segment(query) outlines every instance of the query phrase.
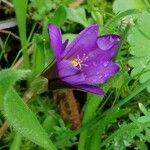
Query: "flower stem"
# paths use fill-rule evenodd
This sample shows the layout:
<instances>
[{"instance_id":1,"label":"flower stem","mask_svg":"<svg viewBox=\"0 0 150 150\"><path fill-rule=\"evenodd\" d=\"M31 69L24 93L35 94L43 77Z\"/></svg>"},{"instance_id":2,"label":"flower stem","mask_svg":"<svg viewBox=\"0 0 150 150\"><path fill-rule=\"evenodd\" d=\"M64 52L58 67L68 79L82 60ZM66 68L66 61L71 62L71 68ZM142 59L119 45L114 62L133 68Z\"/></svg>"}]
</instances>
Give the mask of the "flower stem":
<instances>
[{"instance_id":1,"label":"flower stem","mask_svg":"<svg viewBox=\"0 0 150 150\"><path fill-rule=\"evenodd\" d=\"M104 97L100 97L96 95L92 94L88 94L86 105L86 106L82 122L82 126L83 125L90 121L91 120L95 117L96 111L98 107L102 101L102 98ZM87 129L81 132L79 141L78 148L80 150L86 150L86 144L88 137L89 130L87 127Z\"/></svg>"}]
</instances>

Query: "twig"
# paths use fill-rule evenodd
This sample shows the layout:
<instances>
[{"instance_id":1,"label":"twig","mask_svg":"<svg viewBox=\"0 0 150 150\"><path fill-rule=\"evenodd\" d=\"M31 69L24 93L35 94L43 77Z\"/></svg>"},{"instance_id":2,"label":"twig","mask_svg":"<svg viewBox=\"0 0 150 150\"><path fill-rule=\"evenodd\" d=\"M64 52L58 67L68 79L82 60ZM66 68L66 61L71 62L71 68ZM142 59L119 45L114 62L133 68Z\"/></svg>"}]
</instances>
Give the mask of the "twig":
<instances>
[{"instance_id":1,"label":"twig","mask_svg":"<svg viewBox=\"0 0 150 150\"><path fill-rule=\"evenodd\" d=\"M2 2L6 4L10 7L13 8L14 7L13 4L6 0L1 0Z\"/></svg>"},{"instance_id":2,"label":"twig","mask_svg":"<svg viewBox=\"0 0 150 150\"><path fill-rule=\"evenodd\" d=\"M5 133L9 126L8 122L6 120L1 127L0 130L0 140Z\"/></svg>"},{"instance_id":3,"label":"twig","mask_svg":"<svg viewBox=\"0 0 150 150\"><path fill-rule=\"evenodd\" d=\"M0 30L1 33L3 33L11 35L15 38L19 40L21 39L16 35L10 31L4 30Z\"/></svg>"},{"instance_id":4,"label":"twig","mask_svg":"<svg viewBox=\"0 0 150 150\"><path fill-rule=\"evenodd\" d=\"M12 19L1 20L0 23L0 30L11 28L17 26L16 19L17 18L10 18Z\"/></svg>"},{"instance_id":5,"label":"twig","mask_svg":"<svg viewBox=\"0 0 150 150\"><path fill-rule=\"evenodd\" d=\"M21 57L12 67L13 69L17 69L22 63L23 61L23 57ZM32 52L32 46L31 46L28 51L29 54L33 53Z\"/></svg>"}]
</instances>

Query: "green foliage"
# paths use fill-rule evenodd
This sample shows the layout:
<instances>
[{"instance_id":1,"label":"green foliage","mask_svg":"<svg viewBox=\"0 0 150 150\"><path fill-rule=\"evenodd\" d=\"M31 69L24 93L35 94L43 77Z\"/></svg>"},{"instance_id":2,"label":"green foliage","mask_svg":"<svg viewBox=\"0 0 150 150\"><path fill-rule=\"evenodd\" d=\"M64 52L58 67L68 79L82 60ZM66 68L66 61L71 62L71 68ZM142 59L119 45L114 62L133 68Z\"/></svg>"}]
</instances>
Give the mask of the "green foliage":
<instances>
[{"instance_id":1,"label":"green foliage","mask_svg":"<svg viewBox=\"0 0 150 150\"><path fill-rule=\"evenodd\" d=\"M104 34L110 33L114 32L114 31L118 26L119 20L121 22L122 19L127 16L136 14L140 13L140 11L135 9L130 9L132 10L128 10L118 14L112 18L107 21L109 22L106 22L106 23L102 29L101 33Z\"/></svg>"},{"instance_id":2,"label":"green foliage","mask_svg":"<svg viewBox=\"0 0 150 150\"><path fill-rule=\"evenodd\" d=\"M45 56L44 41L42 37L37 34L35 34L33 38L33 57L32 62L33 60L32 65L32 69L34 76L38 75L44 70L45 64Z\"/></svg>"},{"instance_id":3,"label":"green foliage","mask_svg":"<svg viewBox=\"0 0 150 150\"><path fill-rule=\"evenodd\" d=\"M150 142L150 125L149 94L146 89L150 90L150 32L149 28L150 24L150 13L148 10L150 6L149 0L113 0L115 1L103 0L73 1L69 0L31 0L28 4L28 0L23 1L13 0L14 8L11 3L2 1L3 10L6 10L2 14L2 18L13 17L15 11L22 47L16 55L16 48L18 48L18 41L12 38L12 34L17 34L15 28L9 30L11 31L8 35L0 37L0 46L2 50L0 53L0 78L0 108L2 111L0 118L0 126L3 126L4 119L8 120L11 127L2 139L0 143L0 149L6 148L12 150L44 149L53 150L57 149L68 150L74 149L83 150L98 150L102 149L106 150L114 150L135 149L148 150L148 145ZM88 93L86 98L77 92L77 101L80 107L82 125L79 129L71 130L71 124L63 121L62 117L56 112L57 108L61 108L62 113L68 108L66 102L63 107L59 104L55 103L55 97L53 97L51 92L47 91L48 87L48 81L40 76L41 72L55 60L48 36L47 27L49 23L54 23L61 28L63 35L63 42L68 38L70 43L82 28L94 23L97 23L100 27L100 35L117 33L121 36L121 40L116 57L114 58L116 63L120 66L120 71L103 85L97 85L104 89L106 93L105 97L101 97ZM11 66L18 65L18 68L22 68L22 51L23 53L23 63L28 69L29 65L31 70L9 69L2 69ZM31 96L31 100L27 105L21 96ZM29 63L27 51L28 47L30 52ZM26 37L26 32L29 37L27 41ZM26 19L28 27L26 29ZM11 41L15 42L12 45Z\"/></svg>"},{"instance_id":4,"label":"green foliage","mask_svg":"<svg viewBox=\"0 0 150 150\"><path fill-rule=\"evenodd\" d=\"M26 33L26 15L28 0L21 0L23 1L17 0L13 0L14 7L15 9L16 17L18 25L19 31L21 41L21 45L23 49L27 44ZM24 63L24 67L29 68L29 63L27 49L24 49L23 51Z\"/></svg>"},{"instance_id":5,"label":"green foliage","mask_svg":"<svg viewBox=\"0 0 150 150\"><path fill-rule=\"evenodd\" d=\"M134 76L138 77L140 82L143 83L150 79L150 55L149 51L150 47L150 36L149 38L150 32L149 28L150 24L150 13L148 12L143 12L139 17L137 20L136 24L132 29L131 27L131 31L128 36L128 41L130 45L130 53L133 55L131 61L130 59L129 63L133 68L131 75ZM148 88L148 91L150 91L150 85Z\"/></svg>"},{"instance_id":6,"label":"green foliage","mask_svg":"<svg viewBox=\"0 0 150 150\"><path fill-rule=\"evenodd\" d=\"M21 145L22 141L22 136L20 135L21 134L16 132L14 139L10 147L10 150L20 150Z\"/></svg>"},{"instance_id":7,"label":"green foliage","mask_svg":"<svg viewBox=\"0 0 150 150\"><path fill-rule=\"evenodd\" d=\"M66 8L67 14L67 19L71 20L72 21L80 24L84 26L85 27L89 25L89 23L86 17L85 10L86 9L84 9L80 7L81 8L74 9L70 8Z\"/></svg>"},{"instance_id":8,"label":"green foliage","mask_svg":"<svg viewBox=\"0 0 150 150\"><path fill-rule=\"evenodd\" d=\"M98 95L88 94L86 105L85 109L82 123L83 125L90 121L91 119L95 117L96 113L96 111L102 100L102 97L96 96ZM86 131L85 129L82 133L81 131L79 143L78 147L79 149L80 150L84 149L85 146L88 138L88 134L90 134L91 130L90 132L88 128Z\"/></svg>"},{"instance_id":9,"label":"green foliage","mask_svg":"<svg viewBox=\"0 0 150 150\"><path fill-rule=\"evenodd\" d=\"M49 23L53 23L59 26L62 26L64 23L66 19L67 15L65 7L61 6L59 6L52 17L49 19Z\"/></svg>"},{"instance_id":10,"label":"green foliage","mask_svg":"<svg viewBox=\"0 0 150 150\"><path fill-rule=\"evenodd\" d=\"M115 0L114 4L113 5L113 10L115 13L122 12L123 12L130 9L141 9L139 10L144 9L142 10L147 9L147 7L144 1L145 0L124 0L126 1L120 0Z\"/></svg>"},{"instance_id":11,"label":"green foliage","mask_svg":"<svg viewBox=\"0 0 150 150\"><path fill-rule=\"evenodd\" d=\"M0 110L3 106L3 100L5 96L6 93L8 92L9 88L13 86L16 82L17 81L22 79L25 78L30 71L28 70L20 70L10 69L7 69L0 71Z\"/></svg>"},{"instance_id":12,"label":"green foliage","mask_svg":"<svg viewBox=\"0 0 150 150\"><path fill-rule=\"evenodd\" d=\"M39 123L37 119L30 109L29 108L23 101L17 93L13 88L10 88L6 94L6 95L4 98L4 108L3 112L5 116L9 122L15 129L16 130L25 137L30 140L42 147L48 150L56 150L56 148L50 140L47 134Z\"/></svg>"}]
</instances>

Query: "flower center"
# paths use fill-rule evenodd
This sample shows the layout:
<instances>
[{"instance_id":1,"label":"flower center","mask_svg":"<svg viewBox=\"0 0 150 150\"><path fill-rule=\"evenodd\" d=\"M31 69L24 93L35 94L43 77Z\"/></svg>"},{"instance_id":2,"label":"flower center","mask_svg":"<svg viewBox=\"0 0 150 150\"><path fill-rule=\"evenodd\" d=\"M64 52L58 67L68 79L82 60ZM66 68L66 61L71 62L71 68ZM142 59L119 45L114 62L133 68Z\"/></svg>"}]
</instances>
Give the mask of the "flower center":
<instances>
[{"instance_id":1,"label":"flower center","mask_svg":"<svg viewBox=\"0 0 150 150\"><path fill-rule=\"evenodd\" d=\"M79 58L79 55L76 56L78 57L74 59L69 62L74 66L79 68L80 70L82 67L83 66L87 67L88 65L83 62L86 60L87 60L88 56L87 57L84 53L82 58Z\"/></svg>"}]
</instances>

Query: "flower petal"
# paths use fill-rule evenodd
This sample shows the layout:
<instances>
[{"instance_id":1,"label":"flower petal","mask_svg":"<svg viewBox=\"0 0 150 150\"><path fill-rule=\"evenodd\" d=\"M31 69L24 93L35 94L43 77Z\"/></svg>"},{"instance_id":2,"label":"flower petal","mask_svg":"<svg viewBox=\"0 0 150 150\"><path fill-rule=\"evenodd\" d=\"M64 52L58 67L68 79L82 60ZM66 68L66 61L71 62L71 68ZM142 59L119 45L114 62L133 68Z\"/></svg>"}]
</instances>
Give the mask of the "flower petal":
<instances>
[{"instance_id":1,"label":"flower petal","mask_svg":"<svg viewBox=\"0 0 150 150\"><path fill-rule=\"evenodd\" d=\"M58 72L60 80L61 80L69 84L77 84L79 82L83 82L85 79L85 77L80 70L72 65L69 61L65 60L61 61L58 65Z\"/></svg>"},{"instance_id":2,"label":"flower petal","mask_svg":"<svg viewBox=\"0 0 150 150\"><path fill-rule=\"evenodd\" d=\"M65 57L65 59L73 58L77 57L78 54L79 57L83 57L83 55L94 49L95 49L96 45L98 30L98 25L96 24L94 24L86 28L82 31L79 34L74 40L66 49L63 54L62 57Z\"/></svg>"},{"instance_id":3,"label":"flower petal","mask_svg":"<svg viewBox=\"0 0 150 150\"><path fill-rule=\"evenodd\" d=\"M92 93L103 96L105 95L105 93L101 88L91 85L78 85L74 87L77 89L79 89L83 91Z\"/></svg>"},{"instance_id":4,"label":"flower petal","mask_svg":"<svg viewBox=\"0 0 150 150\"><path fill-rule=\"evenodd\" d=\"M107 80L117 73L119 70L119 66L112 62L106 62L101 66L99 66L92 69L92 71L87 72L85 81L82 83L87 84L102 84L106 82L106 80Z\"/></svg>"},{"instance_id":5,"label":"flower petal","mask_svg":"<svg viewBox=\"0 0 150 150\"><path fill-rule=\"evenodd\" d=\"M97 44L100 50L106 51L111 49L114 45L118 45L119 41L120 41L120 37L117 35L112 34L108 35L100 36L97 41Z\"/></svg>"},{"instance_id":6,"label":"flower petal","mask_svg":"<svg viewBox=\"0 0 150 150\"><path fill-rule=\"evenodd\" d=\"M61 31L56 25L52 24L51 23L48 27L48 31L51 45L53 49L56 60L56 61L60 61L62 50L64 46L63 46L62 42L62 38Z\"/></svg>"}]
</instances>

